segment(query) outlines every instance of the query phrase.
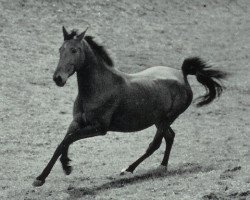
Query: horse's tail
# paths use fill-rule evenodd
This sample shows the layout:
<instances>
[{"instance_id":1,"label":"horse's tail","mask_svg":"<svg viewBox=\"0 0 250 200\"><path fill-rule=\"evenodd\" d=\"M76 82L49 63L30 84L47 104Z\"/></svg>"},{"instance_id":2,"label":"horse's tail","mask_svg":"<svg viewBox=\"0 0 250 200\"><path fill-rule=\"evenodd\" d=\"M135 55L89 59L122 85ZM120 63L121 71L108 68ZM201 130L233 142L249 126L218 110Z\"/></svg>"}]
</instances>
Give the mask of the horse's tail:
<instances>
[{"instance_id":1,"label":"horse's tail","mask_svg":"<svg viewBox=\"0 0 250 200\"><path fill-rule=\"evenodd\" d=\"M225 78L228 74L224 72L219 70L210 69L211 66L207 64L201 59L197 57L192 57L184 60L182 67L182 69L184 76L191 75L195 75L198 81L199 82L205 87L207 91L205 95L199 97L200 101L197 104L197 106L202 106L210 103L217 97L219 97L223 90L223 88L220 83L217 82Z\"/></svg>"}]
</instances>

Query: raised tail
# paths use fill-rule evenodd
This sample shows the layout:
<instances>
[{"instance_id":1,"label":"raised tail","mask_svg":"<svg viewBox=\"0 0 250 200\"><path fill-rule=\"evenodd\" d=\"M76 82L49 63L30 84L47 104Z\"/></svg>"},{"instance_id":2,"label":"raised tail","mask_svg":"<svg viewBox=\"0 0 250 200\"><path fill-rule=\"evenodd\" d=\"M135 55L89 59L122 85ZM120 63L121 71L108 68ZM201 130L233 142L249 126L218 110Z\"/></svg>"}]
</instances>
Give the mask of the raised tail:
<instances>
[{"instance_id":1,"label":"raised tail","mask_svg":"<svg viewBox=\"0 0 250 200\"><path fill-rule=\"evenodd\" d=\"M223 90L223 89L222 85L217 81L219 81L227 76L227 73L224 72L219 70L209 69L212 67L198 57L192 57L184 60L182 67L182 69L184 76L191 75L195 75L199 83L200 82L206 89L206 94L197 98L200 100L197 104L198 107L203 106L212 102L215 98L220 96Z\"/></svg>"}]
</instances>

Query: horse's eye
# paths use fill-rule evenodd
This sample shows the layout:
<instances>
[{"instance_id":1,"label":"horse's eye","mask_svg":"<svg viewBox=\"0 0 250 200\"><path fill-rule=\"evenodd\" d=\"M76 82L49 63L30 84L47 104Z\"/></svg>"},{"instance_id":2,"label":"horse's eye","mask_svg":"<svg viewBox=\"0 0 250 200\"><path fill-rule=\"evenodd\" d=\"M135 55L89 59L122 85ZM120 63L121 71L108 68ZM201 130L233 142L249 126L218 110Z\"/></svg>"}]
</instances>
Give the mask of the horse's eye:
<instances>
[{"instance_id":1,"label":"horse's eye","mask_svg":"<svg viewBox=\"0 0 250 200\"><path fill-rule=\"evenodd\" d=\"M71 48L71 52L74 53L78 52L77 51L76 48Z\"/></svg>"}]
</instances>

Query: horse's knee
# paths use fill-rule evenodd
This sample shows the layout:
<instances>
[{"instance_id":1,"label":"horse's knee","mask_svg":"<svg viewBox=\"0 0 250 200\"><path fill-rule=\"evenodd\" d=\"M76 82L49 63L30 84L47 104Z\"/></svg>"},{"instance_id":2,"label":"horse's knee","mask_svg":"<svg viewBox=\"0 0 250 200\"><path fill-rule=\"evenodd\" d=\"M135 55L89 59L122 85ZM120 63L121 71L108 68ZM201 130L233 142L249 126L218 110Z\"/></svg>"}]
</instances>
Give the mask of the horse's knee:
<instances>
[{"instance_id":1,"label":"horse's knee","mask_svg":"<svg viewBox=\"0 0 250 200\"><path fill-rule=\"evenodd\" d=\"M61 163L67 163L72 160L70 159L69 159L67 155L63 154L62 155L60 158Z\"/></svg>"}]
</instances>

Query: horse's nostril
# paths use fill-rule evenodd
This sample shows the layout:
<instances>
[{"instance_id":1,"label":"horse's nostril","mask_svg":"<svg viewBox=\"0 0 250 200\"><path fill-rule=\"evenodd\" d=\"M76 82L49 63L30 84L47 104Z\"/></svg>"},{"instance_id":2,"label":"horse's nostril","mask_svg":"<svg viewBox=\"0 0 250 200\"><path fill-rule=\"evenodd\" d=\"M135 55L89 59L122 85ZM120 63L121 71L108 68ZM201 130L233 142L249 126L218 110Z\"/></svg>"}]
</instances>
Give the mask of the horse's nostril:
<instances>
[{"instance_id":1,"label":"horse's nostril","mask_svg":"<svg viewBox=\"0 0 250 200\"><path fill-rule=\"evenodd\" d=\"M56 83L62 83L62 79L61 76L54 76L53 79Z\"/></svg>"}]
</instances>

